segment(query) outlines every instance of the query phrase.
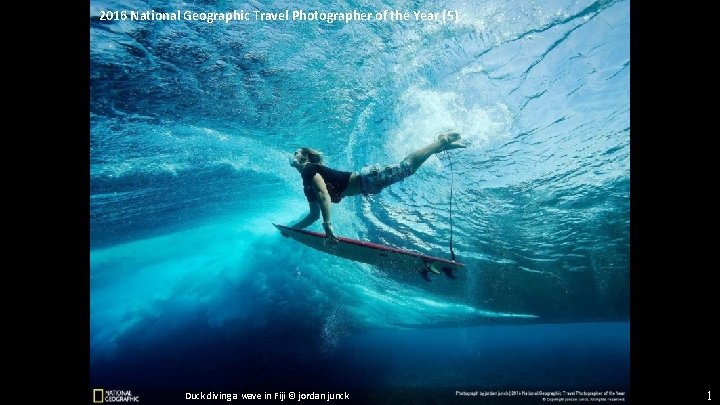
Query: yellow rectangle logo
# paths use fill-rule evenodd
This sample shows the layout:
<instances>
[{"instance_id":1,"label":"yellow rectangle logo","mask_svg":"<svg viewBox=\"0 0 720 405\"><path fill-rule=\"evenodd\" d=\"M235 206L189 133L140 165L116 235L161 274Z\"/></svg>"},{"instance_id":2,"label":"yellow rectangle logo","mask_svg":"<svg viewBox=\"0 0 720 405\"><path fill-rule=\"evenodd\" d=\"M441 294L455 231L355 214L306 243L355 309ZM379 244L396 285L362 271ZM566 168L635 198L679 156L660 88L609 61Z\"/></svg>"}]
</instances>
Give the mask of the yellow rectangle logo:
<instances>
[{"instance_id":1,"label":"yellow rectangle logo","mask_svg":"<svg viewBox=\"0 0 720 405\"><path fill-rule=\"evenodd\" d=\"M104 389L93 389L93 403L104 403Z\"/></svg>"}]
</instances>

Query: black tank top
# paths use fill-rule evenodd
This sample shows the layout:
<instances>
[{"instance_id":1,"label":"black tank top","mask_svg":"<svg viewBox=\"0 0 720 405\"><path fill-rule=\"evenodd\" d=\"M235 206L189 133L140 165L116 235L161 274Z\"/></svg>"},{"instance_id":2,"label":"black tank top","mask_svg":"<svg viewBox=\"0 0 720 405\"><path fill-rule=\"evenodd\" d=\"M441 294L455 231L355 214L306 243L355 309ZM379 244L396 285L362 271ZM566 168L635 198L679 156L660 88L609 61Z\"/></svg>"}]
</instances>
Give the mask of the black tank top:
<instances>
[{"instance_id":1,"label":"black tank top","mask_svg":"<svg viewBox=\"0 0 720 405\"><path fill-rule=\"evenodd\" d=\"M307 163L303 169L302 174L304 192L308 201L311 202L317 201L317 194L312 180L315 174L320 174L324 181L332 202L337 204L342 198L342 192L348 187L351 172L340 171L332 169L320 164Z\"/></svg>"}]
</instances>

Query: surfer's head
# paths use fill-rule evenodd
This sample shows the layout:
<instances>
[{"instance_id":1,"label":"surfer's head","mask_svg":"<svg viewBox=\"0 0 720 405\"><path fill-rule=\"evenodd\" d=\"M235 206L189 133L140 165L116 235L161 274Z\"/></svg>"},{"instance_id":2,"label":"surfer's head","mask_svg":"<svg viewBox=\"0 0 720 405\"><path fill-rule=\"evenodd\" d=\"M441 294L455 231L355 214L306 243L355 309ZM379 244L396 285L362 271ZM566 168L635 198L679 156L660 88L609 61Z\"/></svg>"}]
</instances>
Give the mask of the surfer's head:
<instances>
[{"instance_id":1,"label":"surfer's head","mask_svg":"<svg viewBox=\"0 0 720 405\"><path fill-rule=\"evenodd\" d=\"M322 164L323 162L322 156L321 152L311 148L301 148L296 150L294 156L294 165L291 160L291 165L298 167L302 167L307 163L311 163Z\"/></svg>"}]
</instances>

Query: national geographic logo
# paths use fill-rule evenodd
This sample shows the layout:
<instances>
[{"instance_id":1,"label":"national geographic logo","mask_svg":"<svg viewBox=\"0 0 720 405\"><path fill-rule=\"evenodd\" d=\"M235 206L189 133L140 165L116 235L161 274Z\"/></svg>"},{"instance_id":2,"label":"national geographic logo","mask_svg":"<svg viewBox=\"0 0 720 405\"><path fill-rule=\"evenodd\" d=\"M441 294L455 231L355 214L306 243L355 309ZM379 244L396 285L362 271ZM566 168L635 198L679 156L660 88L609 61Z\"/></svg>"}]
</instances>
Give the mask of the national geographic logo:
<instances>
[{"instance_id":1,"label":"national geographic logo","mask_svg":"<svg viewBox=\"0 0 720 405\"><path fill-rule=\"evenodd\" d=\"M136 403L140 402L140 395L133 395L130 390L105 390L101 388L99 389L93 389L93 403Z\"/></svg>"}]
</instances>

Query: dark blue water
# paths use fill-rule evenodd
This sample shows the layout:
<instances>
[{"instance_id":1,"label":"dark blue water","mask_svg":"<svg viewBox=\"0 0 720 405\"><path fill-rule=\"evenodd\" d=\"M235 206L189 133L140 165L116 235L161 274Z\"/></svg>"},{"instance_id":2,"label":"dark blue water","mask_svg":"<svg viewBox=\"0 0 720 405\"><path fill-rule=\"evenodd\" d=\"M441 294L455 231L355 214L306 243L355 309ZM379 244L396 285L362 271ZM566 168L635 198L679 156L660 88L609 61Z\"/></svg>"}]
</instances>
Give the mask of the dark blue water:
<instances>
[{"instance_id":1,"label":"dark blue water","mask_svg":"<svg viewBox=\"0 0 720 405\"><path fill-rule=\"evenodd\" d=\"M90 5L91 155L90 347L92 387L143 391L147 402L191 390L342 390L378 401L382 392L405 400L422 391L426 398L445 398L456 390L527 389L629 389L629 1L472 2L456 1L399 3L385 2L237 2L203 3L92 1ZM432 275L429 284L417 274L400 273L326 255L279 236L272 223L290 224L308 212L299 175L286 160L297 147L311 146L324 152L328 167L353 171L371 163L395 163L448 127L461 133L469 148L430 158L415 175L373 197L350 197L332 207L335 233L449 258L449 200L452 181L454 250L466 267L454 280ZM214 11L261 9L345 11L355 9L458 10L460 21L454 24L410 21L333 23L311 22L266 23L255 21L211 24L187 21L100 21L101 10Z\"/></svg>"}]
</instances>

